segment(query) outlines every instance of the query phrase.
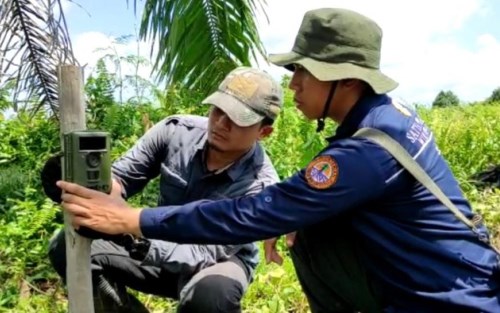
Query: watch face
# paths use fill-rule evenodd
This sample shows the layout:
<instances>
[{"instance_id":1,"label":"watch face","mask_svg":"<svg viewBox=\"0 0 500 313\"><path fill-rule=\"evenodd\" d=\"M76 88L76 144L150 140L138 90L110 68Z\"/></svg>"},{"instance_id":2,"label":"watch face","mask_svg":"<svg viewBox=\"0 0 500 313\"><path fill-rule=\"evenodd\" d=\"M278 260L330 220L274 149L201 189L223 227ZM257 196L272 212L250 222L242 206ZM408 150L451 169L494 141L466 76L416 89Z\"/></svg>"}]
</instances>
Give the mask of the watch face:
<instances>
[{"instance_id":1,"label":"watch face","mask_svg":"<svg viewBox=\"0 0 500 313\"><path fill-rule=\"evenodd\" d=\"M120 240L120 243L116 243L122 246L128 251L130 251L135 241L133 235L129 234L124 234Z\"/></svg>"},{"instance_id":2,"label":"watch face","mask_svg":"<svg viewBox=\"0 0 500 313\"><path fill-rule=\"evenodd\" d=\"M130 255L133 259L141 261L145 258L149 251L150 245L150 241L146 239L142 238L138 238L134 240L134 241L129 252Z\"/></svg>"}]
</instances>

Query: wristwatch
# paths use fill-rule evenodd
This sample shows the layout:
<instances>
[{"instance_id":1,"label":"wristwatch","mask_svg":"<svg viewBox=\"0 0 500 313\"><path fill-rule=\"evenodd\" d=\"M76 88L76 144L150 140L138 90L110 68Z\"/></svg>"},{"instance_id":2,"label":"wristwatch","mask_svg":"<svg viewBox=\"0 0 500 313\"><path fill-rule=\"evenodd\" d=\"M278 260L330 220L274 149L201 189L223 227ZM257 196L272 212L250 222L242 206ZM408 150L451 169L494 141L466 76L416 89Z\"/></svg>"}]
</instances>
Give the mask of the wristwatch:
<instances>
[{"instance_id":1,"label":"wristwatch","mask_svg":"<svg viewBox=\"0 0 500 313\"><path fill-rule=\"evenodd\" d=\"M141 261L145 258L149 251L151 243L148 239L144 238L136 237L131 234L124 234L119 240L119 242L114 241L119 245L123 246L129 253L130 257L136 260Z\"/></svg>"}]
</instances>

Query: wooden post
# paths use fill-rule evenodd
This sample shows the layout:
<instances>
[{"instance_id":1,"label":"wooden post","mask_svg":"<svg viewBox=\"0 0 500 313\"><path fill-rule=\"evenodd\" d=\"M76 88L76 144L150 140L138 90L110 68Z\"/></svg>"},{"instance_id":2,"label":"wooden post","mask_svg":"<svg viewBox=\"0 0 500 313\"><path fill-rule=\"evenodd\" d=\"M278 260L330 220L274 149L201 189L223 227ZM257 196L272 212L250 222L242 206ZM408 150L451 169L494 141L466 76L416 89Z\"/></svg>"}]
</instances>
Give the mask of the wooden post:
<instances>
[{"instance_id":1,"label":"wooden post","mask_svg":"<svg viewBox=\"0 0 500 313\"><path fill-rule=\"evenodd\" d=\"M66 259L67 263L66 272L68 295L68 307L70 313L94 313L91 273L90 266L90 252L91 240L81 236L75 232L70 222L68 213L64 212L64 222L66 249ZM58 67L59 99L59 104L61 127L61 145L62 143L62 134L72 131L86 129L84 96L83 89L83 73L82 68L74 65L63 65Z\"/></svg>"}]
</instances>

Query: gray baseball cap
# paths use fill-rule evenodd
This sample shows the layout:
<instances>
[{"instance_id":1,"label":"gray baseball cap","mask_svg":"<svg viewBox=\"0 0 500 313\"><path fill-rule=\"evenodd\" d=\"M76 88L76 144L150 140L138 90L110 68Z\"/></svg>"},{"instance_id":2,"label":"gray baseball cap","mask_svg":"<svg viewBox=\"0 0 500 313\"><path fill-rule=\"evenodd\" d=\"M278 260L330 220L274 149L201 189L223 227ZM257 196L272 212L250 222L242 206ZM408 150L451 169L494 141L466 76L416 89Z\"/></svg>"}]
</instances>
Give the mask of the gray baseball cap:
<instances>
[{"instance_id":1,"label":"gray baseball cap","mask_svg":"<svg viewBox=\"0 0 500 313\"><path fill-rule=\"evenodd\" d=\"M210 104L215 106L224 111L235 124L241 127L247 127L259 123L266 117L275 120L279 114L283 105L283 92L280 84L276 81L266 72L256 69L248 67L238 67L228 74L219 86L217 90L202 101L203 104Z\"/></svg>"}]
</instances>

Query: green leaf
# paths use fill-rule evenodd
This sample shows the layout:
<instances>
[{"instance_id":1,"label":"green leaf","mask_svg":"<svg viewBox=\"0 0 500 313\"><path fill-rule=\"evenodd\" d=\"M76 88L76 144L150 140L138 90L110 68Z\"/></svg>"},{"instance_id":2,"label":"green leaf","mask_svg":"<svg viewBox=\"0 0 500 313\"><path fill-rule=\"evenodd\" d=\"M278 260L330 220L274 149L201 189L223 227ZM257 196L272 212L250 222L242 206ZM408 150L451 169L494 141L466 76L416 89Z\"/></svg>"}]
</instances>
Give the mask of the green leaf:
<instances>
[{"instance_id":1,"label":"green leaf","mask_svg":"<svg viewBox=\"0 0 500 313\"><path fill-rule=\"evenodd\" d=\"M213 0L195 1L191 0L181 1L155 0L147 0L145 4L140 31L141 39L151 39L154 47L157 43L159 52L154 63L154 68L157 72L157 78L164 81L169 85L178 84L198 90L205 95L213 91L229 71L238 66L251 64L252 58L255 59L257 54L265 55L265 51L259 36L254 18L257 4L262 6L263 0Z\"/></svg>"}]
</instances>

